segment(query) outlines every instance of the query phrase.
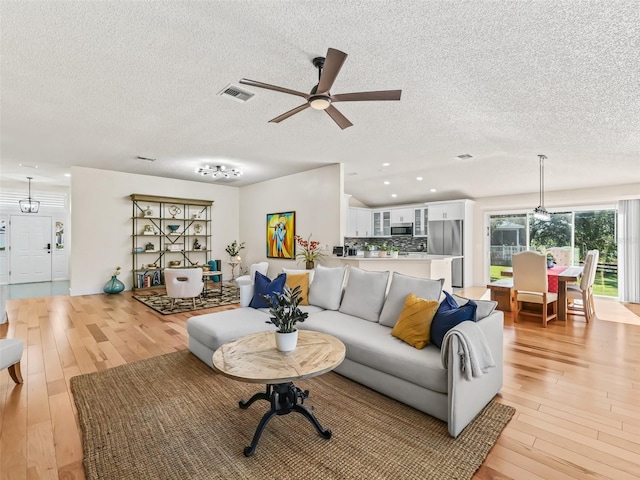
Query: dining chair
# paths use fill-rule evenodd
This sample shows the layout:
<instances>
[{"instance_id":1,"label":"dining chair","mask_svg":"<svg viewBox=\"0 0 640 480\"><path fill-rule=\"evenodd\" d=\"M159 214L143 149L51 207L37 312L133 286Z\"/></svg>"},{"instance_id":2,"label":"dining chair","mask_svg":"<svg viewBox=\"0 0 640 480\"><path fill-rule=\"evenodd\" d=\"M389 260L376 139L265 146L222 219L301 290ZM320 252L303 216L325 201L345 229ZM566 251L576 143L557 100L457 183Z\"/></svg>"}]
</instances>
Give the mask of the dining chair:
<instances>
[{"instance_id":1,"label":"dining chair","mask_svg":"<svg viewBox=\"0 0 640 480\"><path fill-rule=\"evenodd\" d=\"M202 268L188 268L180 269L168 268L164 270L166 292L171 301L171 307L174 308L176 299L192 299L193 307L195 310L195 299L201 295L204 287L203 276L203 272Z\"/></svg>"},{"instance_id":2,"label":"dining chair","mask_svg":"<svg viewBox=\"0 0 640 480\"><path fill-rule=\"evenodd\" d=\"M517 304L514 320L516 323L521 315L541 316L543 326L547 327L547 321L557 318L557 294L548 292L548 284L546 255L535 252L527 251L512 255L514 294ZM522 308L524 303L536 304L541 306L541 312L525 309ZM552 313L548 313L550 304L552 308Z\"/></svg>"},{"instance_id":3,"label":"dining chair","mask_svg":"<svg viewBox=\"0 0 640 480\"><path fill-rule=\"evenodd\" d=\"M587 323L595 317L595 305L593 297L593 289L599 256L599 250L589 250L586 255L584 269L580 284L573 284L567 285L567 297L568 305L567 309L577 315L584 315ZM575 302L580 300L580 303Z\"/></svg>"}]
</instances>

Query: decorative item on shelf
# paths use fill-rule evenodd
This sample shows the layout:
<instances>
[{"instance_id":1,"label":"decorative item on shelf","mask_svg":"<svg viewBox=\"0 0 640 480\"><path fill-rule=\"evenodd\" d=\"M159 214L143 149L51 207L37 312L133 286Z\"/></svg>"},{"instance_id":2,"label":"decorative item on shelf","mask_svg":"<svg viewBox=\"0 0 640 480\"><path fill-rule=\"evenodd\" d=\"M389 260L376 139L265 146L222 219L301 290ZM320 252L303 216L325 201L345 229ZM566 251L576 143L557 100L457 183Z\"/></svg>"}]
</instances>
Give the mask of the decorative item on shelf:
<instances>
[{"instance_id":1,"label":"decorative item on shelf","mask_svg":"<svg viewBox=\"0 0 640 480\"><path fill-rule=\"evenodd\" d=\"M177 232L177 231L180 227L180 225L170 224L172 225L167 225L168 229L169 229L171 234L173 234Z\"/></svg>"},{"instance_id":2,"label":"decorative item on shelf","mask_svg":"<svg viewBox=\"0 0 640 480\"><path fill-rule=\"evenodd\" d=\"M103 291L108 294L115 294L119 293L123 291L125 287L123 283L117 278L121 271L121 266L117 266L115 271L112 275L110 280L103 286Z\"/></svg>"},{"instance_id":3,"label":"decorative item on shelf","mask_svg":"<svg viewBox=\"0 0 640 480\"><path fill-rule=\"evenodd\" d=\"M149 224L148 224L144 226L143 235L155 235L156 233L154 228L153 225Z\"/></svg>"},{"instance_id":4,"label":"decorative item on shelf","mask_svg":"<svg viewBox=\"0 0 640 480\"><path fill-rule=\"evenodd\" d=\"M140 253L144 251L144 248L142 247L136 247L132 250L136 253Z\"/></svg>"},{"instance_id":5,"label":"decorative item on shelf","mask_svg":"<svg viewBox=\"0 0 640 480\"><path fill-rule=\"evenodd\" d=\"M153 215L153 210L148 206L144 209L142 213L143 217L152 217Z\"/></svg>"},{"instance_id":6,"label":"decorative item on shelf","mask_svg":"<svg viewBox=\"0 0 640 480\"><path fill-rule=\"evenodd\" d=\"M173 261L169 261L169 266L172 267L176 267L181 265L181 261L177 260L171 260Z\"/></svg>"},{"instance_id":7,"label":"decorative item on shelf","mask_svg":"<svg viewBox=\"0 0 640 480\"><path fill-rule=\"evenodd\" d=\"M298 306L303 299L301 296L301 289L298 285L292 290L285 285L282 293L275 293L268 295L261 295L262 299L269 305L269 313L271 316L268 322L274 324L278 329L275 333L276 345L277 349L282 352L287 352L295 350L297 343L298 330L295 328L296 322L303 322L308 316L308 312L302 312Z\"/></svg>"},{"instance_id":8,"label":"decorative item on shelf","mask_svg":"<svg viewBox=\"0 0 640 480\"><path fill-rule=\"evenodd\" d=\"M317 241L312 241L311 238L312 234L311 233L305 241L300 235L295 235L295 240L302 249L303 250L296 255L296 258L304 259L306 263L306 269L313 269L315 266L315 262L324 256L323 249L324 247Z\"/></svg>"},{"instance_id":9,"label":"decorative item on shelf","mask_svg":"<svg viewBox=\"0 0 640 480\"><path fill-rule=\"evenodd\" d=\"M145 244L145 251L154 251L155 249L155 245L152 243L150 242Z\"/></svg>"},{"instance_id":10,"label":"decorative item on shelf","mask_svg":"<svg viewBox=\"0 0 640 480\"><path fill-rule=\"evenodd\" d=\"M195 234L199 234L202 233L203 229L203 226L199 223L195 223L193 226L193 230Z\"/></svg>"},{"instance_id":11,"label":"decorative item on shelf","mask_svg":"<svg viewBox=\"0 0 640 480\"><path fill-rule=\"evenodd\" d=\"M193 242L193 250L199 250L201 249L201 245L196 237Z\"/></svg>"},{"instance_id":12,"label":"decorative item on shelf","mask_svg":"<svg viewBox=\"0 0 640 480\"><path fill-rule=\"evenodd\" d=\"M149 263L151 264L147 264L147 268L149 269L153 269L157 268L157 264L153 263Z\"/></svg>"},{"instance_id":13,"label":"decorative item on shelf","mask_svg":"<svg viewBox=\"0 0 640 480\"><path fill-rule=\"evenodd\" d=\"M245 248L245 242L240 243L235 240L225 248L225 252L229 255L230 259L229 261L232 262L236 262L236 258L239 254L241 250Z\"/></svg>"},{"instance_id":14,"label":"decorative item on shelf","mask_svg":"<svg viewBox=\"0 0 640 480\"><path fill-rule=\"evenodd\" d=\"M172 243L174 244L170 244L166 245L166 251L173 252L179 252L184 250L184 244L182 243Z\"/></svg>"},{"instance_id":15,"label":"decorative item on shelf","mask_svg":"<svg viewBox=\"0 0 640 480\"><path fill-rule=\"evenodd\" d=\"M182 213L182 209L180 208L176 205L171 205L170 207L169 205L168 211L172 216L172 218L176 218L176 215L180 215L178 214Z\"/></svg>"},{"instance_id":16,"label":"decorative item on shelf","mask_svg":"<svg viewBox=\"0 0 640 480\"><path fill-rule=\"evenodd\" d=\"M194 219L200 219L200 214L198 213L193 213L191 218Z\"/></svg>"}]
</instances>

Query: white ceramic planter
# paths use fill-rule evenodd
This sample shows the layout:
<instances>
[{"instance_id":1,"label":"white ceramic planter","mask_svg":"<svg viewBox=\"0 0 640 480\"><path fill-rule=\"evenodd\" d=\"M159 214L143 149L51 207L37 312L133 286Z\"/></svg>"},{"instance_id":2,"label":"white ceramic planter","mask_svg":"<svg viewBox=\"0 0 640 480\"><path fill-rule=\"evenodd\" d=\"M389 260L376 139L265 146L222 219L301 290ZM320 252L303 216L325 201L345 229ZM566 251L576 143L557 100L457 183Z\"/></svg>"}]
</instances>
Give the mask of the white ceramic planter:
<instances>
[{"instance_id":1,"label":"white ceramic planter","mask_svg":"<svg viewBox=\"0 0 640 480\"><path fill-rule=\"evenodd\" d=\"M297 329L290 333L285 333L275 332L276 347L278 351L285 352L294 351L297 345L298 333Z\"/></svg>"},{"instance_id":2,"label":"white ceramic planter","mask_svg":"<svg viewBox=\"0 0 640 480\"><path fill-rule=\"evenodd\" d=\"M398 253L400 253L396 251L393 251L389 252L389 257L392 258L398 258Z\"/></svg>"}]
</instances>

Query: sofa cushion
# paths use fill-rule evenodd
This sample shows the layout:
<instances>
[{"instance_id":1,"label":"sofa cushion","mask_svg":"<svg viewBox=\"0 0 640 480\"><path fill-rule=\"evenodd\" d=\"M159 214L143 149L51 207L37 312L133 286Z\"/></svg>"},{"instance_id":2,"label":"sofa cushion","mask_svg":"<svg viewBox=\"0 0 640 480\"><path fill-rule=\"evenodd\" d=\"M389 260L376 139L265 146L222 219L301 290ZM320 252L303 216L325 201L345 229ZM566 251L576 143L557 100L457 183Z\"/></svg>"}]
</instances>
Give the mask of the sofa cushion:
<instances>
[{"instance_id":1,"label":"sofa cushion","mask_svg":"<svg viewBox=\"0 0 640 480\"><path fill-rule=\"evenodd\" d=\"M421 299L413 294L409 294L405 302L405 306L391 332L392 335L417 349L422 349L429 343L430 335L430 329L433 318L440 305L437 300L427 300Z\"/></svg>"},{"instance_id":2,"label":"sofa cushion","mask_svg":"<svg viewBox=\"0 0 640 480\"><path fill-rule=\"evenodd\" d=\"M342 291L346 269L346 266L333 268L323 267L322 265L318 265L315 270L314 279L310 286L309 295L309 304L317 306L329 310L339 310L342 295Z\"/></svg>"},{"instance_id":3,"label":"sofa cushion","mask_svg":"<svg viewBox=\"0 0 640 480\"><path fill-rule=\"evenodd\" d=\"M381 324L389 327L393 327L404 307L404 303L408 294L413 293L418 297L427 300L438 300L441 294L443 282L442 279L435 280L413 277L394 272L388 294L378 320Z\"/></svg>"},{"instance_id":4,"label":"sofa cushion","mask_svg":"<svg viewBox=\"0 0 640 480\"><path fill-rule=\"evenodd\" d=\"M497 302L489 300L474 300L477 305L476 317L476 321L480 320L492 314L497 306ZM469 302L470 299L453 294L452 298L454 299L458 306L462 306Z\"/></svg>"},{"instance_id":5,"label":"sofa cushion","mask_svg":"<svg viewBox=\"0 0 640 480\"><path fill-rule=\"evenodd\" d=\"M373 322L378 322L381 309L383 305L389 276L389 272L373 272L351 267L349 270L349 274L343 298L339 310L342 313L349 314Z\"/></svg>"},{"instance_id":6,"label":"sofa cushion","mask_svg":"<svg viewBox=\"0 0 640 480\"><path fill-rule=\"evenodd\" d=\"M241 308L226 311L194 316L188 318L186 326L189 336L194 338L214 351L222 345L227 342L255 332L271 330L275 332L276 328L269 320L269 315L264 311L251 308Z\"/></svg>"},{"instance_id":7,"label":"sofa cushion","mask_svg":"<svg viewBox=\"0 0 640 480\"><path fill-rule=\"evenodd\" d=\"M390 334L391 329L378 323L365 321L356 317L335 311L326 310L310 317L300 325L300 329L308 329L332 335L340 339L346 345L346 357L352 361L397 377L425 388L442 393L447 393L447 372L442 365L440 351L432 345L420 350L413 348Z\"/></svg>"},{"instance_id":8,"label":"sofa cushion","mask_svg":"<svg viewBox=\"0 0 640 480\"><path fill-rule=\"evenodd\" d=\"M269 306L260 295L271 295L274 293L282 293L286 280L286 274L281 274L273 280L271 280L256 270L255 274L254 287L254 293L249 306L253 308L268 308Z\"/></svg>"},{"instance_id":9,"label":"sofa cushion","mask_svg":"<svg viewBox=\"0 0 640 480\"><path fill-rule=\"evenodd\" d=\"M301 290L300 298L301 298L299 305L309 305L308 299L309 285L309 274L296 274L286 273L286 285L292 290L299 286Z\"/></svg>"},{"instance_id":10,"label":"sofa cushion","mask_svg":"<svg viewBox=\"0 0 640 480\"><path fill-rule=\"evenodd\" d=\"M309 277L309 286L313 282L315 271L314 269L304 270L306 269L294 269L282 268L282 272L288 274L307 274Z\"/></svg>"},{"instance_id":11,"label":"sofa cushion","mask_svg":"<svg viewBox=\"0 0 640 480\"><path fill-rule=\"evenodd\" d=\"M455 309L448 310L441 312L437 312L432 322L431 327L430 339L431 343L440 348L445 335L448 331L460 323L467 321L476 321L476 316L477 304L470 299L466 304Z\"/></svg>"}]
</instances>

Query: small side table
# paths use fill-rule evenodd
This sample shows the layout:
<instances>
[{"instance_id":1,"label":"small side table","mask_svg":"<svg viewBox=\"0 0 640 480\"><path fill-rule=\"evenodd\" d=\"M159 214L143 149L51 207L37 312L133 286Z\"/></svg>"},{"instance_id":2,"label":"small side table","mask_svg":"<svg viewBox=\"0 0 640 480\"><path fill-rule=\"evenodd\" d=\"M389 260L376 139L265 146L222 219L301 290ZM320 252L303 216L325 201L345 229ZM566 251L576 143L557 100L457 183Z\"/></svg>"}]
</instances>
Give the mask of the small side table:
<instances>
[{"instance_id":1,"label":"small side table","mask_svg":"<svg viewBox=\"0 0 640 480\"><path fill-rule=\"evenodd\" d=\"M241 264L241 262L231 261L229 261L225 263L227 263L230 265L231 269L232 276L229 282L227 283L230 285L235 285L235 267Z\"/></svg>"}]
</instances>

